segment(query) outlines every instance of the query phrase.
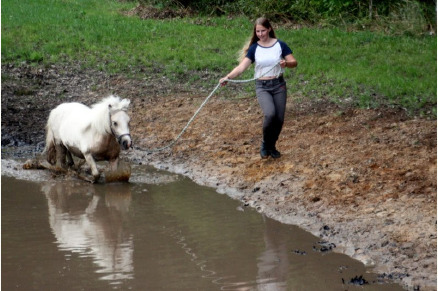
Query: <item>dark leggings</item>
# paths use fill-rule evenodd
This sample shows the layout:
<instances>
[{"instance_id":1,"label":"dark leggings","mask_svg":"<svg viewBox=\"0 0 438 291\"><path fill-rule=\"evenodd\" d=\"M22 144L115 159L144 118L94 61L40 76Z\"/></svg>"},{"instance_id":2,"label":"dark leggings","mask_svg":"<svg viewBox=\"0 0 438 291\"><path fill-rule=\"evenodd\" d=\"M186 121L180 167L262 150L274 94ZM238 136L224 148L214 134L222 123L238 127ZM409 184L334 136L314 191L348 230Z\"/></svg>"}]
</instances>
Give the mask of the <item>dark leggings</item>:
<instances>
[{"instance_id":1,"label":"dark leggings","mask_svg":"<svg viewBox=\"0 0 438 291\"><path fill-rule=\"evenodd\" d=\"M268 80L267 81L261 80L256 81L256 93L258 101L264 114L263 129L263 140L264 144L267 149L274 149L279 136L281 132L284 121L287 96L287 90L285 81L281 77L280 79Z\"/></svg>"}]
</instances>

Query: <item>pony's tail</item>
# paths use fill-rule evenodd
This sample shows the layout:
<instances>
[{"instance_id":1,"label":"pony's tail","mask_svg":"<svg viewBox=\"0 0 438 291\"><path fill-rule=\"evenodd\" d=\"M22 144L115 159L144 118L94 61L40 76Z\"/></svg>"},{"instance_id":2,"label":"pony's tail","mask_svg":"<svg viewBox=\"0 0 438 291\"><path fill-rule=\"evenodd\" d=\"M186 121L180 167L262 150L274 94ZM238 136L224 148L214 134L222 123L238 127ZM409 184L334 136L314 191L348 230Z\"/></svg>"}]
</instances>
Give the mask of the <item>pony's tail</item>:
<instances>
[{"instance_id":1,"label":"pony's tail","mask_svg":"<svg viewBox=\"0 0 438 291\"><path fill-rule=\"evenodd\" d=\"M46 155L46 159L50 164L54 165L56 162L56 153L54 137L53 132L49 126L48 124L46 127L46 144L42 154L45 155Z\"/></svg>"}]
</instances>

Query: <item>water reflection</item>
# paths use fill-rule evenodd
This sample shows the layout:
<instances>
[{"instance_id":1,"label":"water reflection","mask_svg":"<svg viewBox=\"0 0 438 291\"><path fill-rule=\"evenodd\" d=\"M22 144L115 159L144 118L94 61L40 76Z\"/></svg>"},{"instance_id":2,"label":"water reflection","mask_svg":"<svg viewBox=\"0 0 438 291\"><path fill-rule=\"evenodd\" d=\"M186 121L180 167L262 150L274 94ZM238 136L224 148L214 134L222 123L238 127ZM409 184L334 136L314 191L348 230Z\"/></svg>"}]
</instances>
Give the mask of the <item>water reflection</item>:
<instances>
[{"instance_id":1,"label":"water reflection","mask_svg":"<svg viewBox=\"0 0 438 291\"><path fill-rule=\"evenodd\" d=\"M289 257L287 243L283 236L277 236L275 225L273 225L273 220L267 219L263 215L263 221L265 226L264 231L264 237L265 249L258 258L257 269L258 267L258 282L263 281L263 283L257 285L259 290L267 291L270 290L287 290L287 281L289 266Z\"/></svg>"},{"instance_id":2,"label":"water reflection","mask_svg":"<svg viewBox=\"0 0 438 291\"><path fill-rule=\"evenodd\" d=\"M189 258L191 262L199 268L201 277L209 280L221 290L247 291L251 290L270 291L276 291L289 290L287 280L290 276L289 271L290 259L289 261L290 252L288 252L288 239L278 230L278 223L263 216L264 232L263 238L264 246L260 254L256 259L256 274L250 276L249 280L242 280L243 278L236 275L225 275L227 269L234 270L236 266L230 265L237 262L229 262L225 268L216 268L212 267L213 263L199 254L195 247L191 245L189 241L181 230L167 229L166 232L185 253ZM251 270L252 266L249 263L246 267Z\"/></svg>"},{"instance_id":3,"label":"water reflection","mask_svg":"<svg viewBox=\"0 0 438 291\"><path fill-rule=\"evenodd\" d=\"M130 187L122 184L102 185L98 186L76 181L66 181L62 183L49 182L43 185L42 190L48 200L49 223L59 249L66 252L65 256L68 260L73 252L81 257L90 257L98 267L98 273L102 274L100 279L109 280L111 284L120 284L123 280L132 279L134 271L133 262L133 235L126 232L124 227L131 201ZM104 193L95 193L99 190Z\"/></svg>"}]
</instances>

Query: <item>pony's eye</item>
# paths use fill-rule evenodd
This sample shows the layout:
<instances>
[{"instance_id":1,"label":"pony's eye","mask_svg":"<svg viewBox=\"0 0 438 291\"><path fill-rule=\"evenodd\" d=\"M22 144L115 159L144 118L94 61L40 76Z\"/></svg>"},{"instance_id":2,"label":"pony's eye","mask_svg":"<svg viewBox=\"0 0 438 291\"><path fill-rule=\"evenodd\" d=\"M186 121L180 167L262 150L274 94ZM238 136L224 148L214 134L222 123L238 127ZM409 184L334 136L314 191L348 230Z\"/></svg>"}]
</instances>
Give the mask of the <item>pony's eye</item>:
<instances>
[{"instance_id":1,"label":"pony's eye","mask_svg":"<svg viewBox=\"0 0 438 291\"><path fill-rule=\"evenodd\" d=\"M113 124L116 128L118 124L117 123L117 122L113 122Z\"/></svg>"}]
</instances>

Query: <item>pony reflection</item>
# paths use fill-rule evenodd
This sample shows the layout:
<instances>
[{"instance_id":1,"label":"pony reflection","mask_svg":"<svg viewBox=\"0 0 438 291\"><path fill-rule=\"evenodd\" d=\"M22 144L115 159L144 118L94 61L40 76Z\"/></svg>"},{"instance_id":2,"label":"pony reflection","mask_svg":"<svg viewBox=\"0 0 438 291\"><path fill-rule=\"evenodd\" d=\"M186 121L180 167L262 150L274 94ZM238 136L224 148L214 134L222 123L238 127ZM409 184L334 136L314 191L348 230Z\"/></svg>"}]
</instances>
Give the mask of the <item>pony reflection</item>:
<instances>
[{"instance_id":1,"label":"pony reflection","mask_svg":"<svg viewBox=\"0 0 438 291\"><path fill-rule=\"evenodd\" d=\"M102 195L95 193L96 189L92 185L78 181L64 181L60 183L51 182L43 185L42 190L48 200L49 218L49 223L57 242L59 250L75 253L82 257L91 257L98 268L97 272L103 275L100 279L109 280L113 283L120 283L120 280L133 279L133 237L124 228L124 221L129 210L131 195L129 188L125 185L111 185L111 187L102 187L106 192Z\"/></svg>"}]
</instances>

